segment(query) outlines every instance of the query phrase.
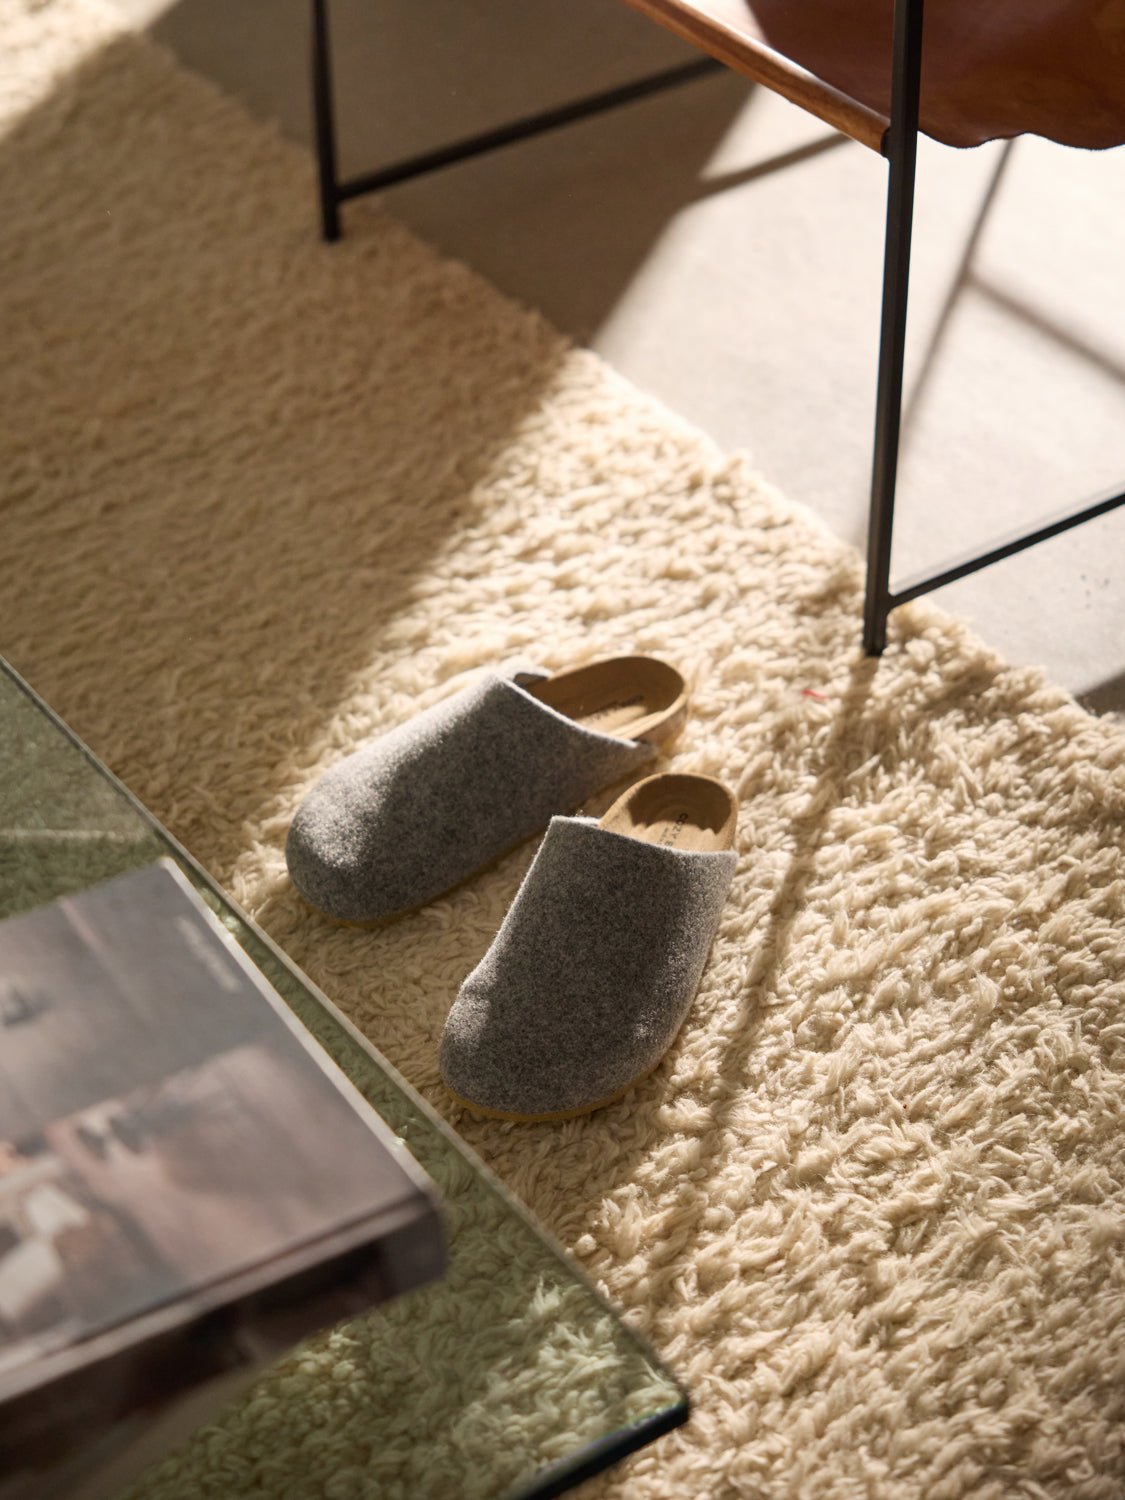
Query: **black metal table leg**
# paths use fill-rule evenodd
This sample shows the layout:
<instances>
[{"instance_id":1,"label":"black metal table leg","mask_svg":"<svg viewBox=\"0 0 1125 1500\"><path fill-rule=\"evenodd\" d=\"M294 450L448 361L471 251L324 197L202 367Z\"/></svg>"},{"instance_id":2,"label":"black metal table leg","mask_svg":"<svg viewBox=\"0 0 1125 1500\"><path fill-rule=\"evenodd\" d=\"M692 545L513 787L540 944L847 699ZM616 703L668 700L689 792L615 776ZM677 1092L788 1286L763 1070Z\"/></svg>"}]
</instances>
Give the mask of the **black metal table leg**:
<instances>
[{"instance_id":1,"label":"black metal table leg","mask_svg":"<svg viewBox=\"0 0 1125 1500\"><path fill-rule=\"evenodd\" d=\"M863 645L867 655L881 655L886 643L887 621L891 606L890 577L894 507L900 437L906 325L918 127L923 11L923 0L896 0L891 122L883 149L889 160L889 171L882 310L871 497L869 517Z\"/></svg>"},{"instance_id":2,"label":"black metal table leg","mask_svg":"<svg viewBox=\"0 0 1125 1500\"><path fill-rule=\"evenodd\" d=\"M340 238L339 185L337 165L332 77L327 8L327 0L312 0L311 56L313 100L322 230L323 238L332 243Z\"/></svg>"}]
</instances>

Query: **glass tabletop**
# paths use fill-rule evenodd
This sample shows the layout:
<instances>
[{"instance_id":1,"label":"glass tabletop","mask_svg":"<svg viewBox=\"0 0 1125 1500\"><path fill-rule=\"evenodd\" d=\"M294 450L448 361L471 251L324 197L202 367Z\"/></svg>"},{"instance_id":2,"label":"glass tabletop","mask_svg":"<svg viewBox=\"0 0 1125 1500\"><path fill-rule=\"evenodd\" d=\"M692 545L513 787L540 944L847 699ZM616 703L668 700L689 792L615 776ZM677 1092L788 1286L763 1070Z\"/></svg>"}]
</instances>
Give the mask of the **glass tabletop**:
<instances>
[{"instance_id":1,"label":"glass tabletop","mask_svg":"<svg viewBox=\"0 0 1125 1500\"><path fill-rule=\"evenodd\" d=\"M449 1270L441 1280L312 1339L256 1381L245 1395L145 1476L130 1494L133 1500L174 1500L181 1495L298 1495L299 1475L316 1455L333 1466L333 1482L350 1497L456 1495L467 1500L531 1500L554 1495L686 1420L688 1406L681 1387L424 1101L230 900L13 671L0 664L0 918L166 857L172 858L283 998L434 1180L442 1197L449 1243ZM325 1418L324 1376L342 1363L356 1374L332 1385L333 1404Z\"/></svg>"}]
</instances>

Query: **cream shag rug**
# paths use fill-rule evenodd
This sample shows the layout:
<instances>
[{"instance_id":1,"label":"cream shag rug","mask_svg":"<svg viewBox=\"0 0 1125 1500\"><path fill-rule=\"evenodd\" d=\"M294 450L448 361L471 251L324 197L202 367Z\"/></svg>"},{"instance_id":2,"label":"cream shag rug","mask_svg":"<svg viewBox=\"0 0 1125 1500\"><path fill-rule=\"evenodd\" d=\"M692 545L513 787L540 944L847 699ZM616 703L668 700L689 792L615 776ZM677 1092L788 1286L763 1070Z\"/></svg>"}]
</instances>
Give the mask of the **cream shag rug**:
<instances>
[{"instance_id":1,"label":"cream shag rug","mask_svg":"<svg viewBox=\"0 0 1125 1500\"><path fill-rule=\"evenodd\" d=\"M677 1497L1119 1497L1125 1490L1125 900L1123 740L1031 671L1012 671L936 609L901 611L881 664L860 657L857 558L750 471L374 208L355 208L342 246L316 242L311 164L86 0L0 0L4 31L2 185L4 647L16 665L506 1179L686 1380L697 1403L693 1422L588 1491L643 1500ZM521 652L555 666L632 648L670 656L694 679L694 713L675 765L723 776L742 793L742 864L695 1010L664 1066L623 1102L583 1121L535 1128L473 1122L444 1098L434 1062L438 1033L459 981L486 947L531 857L528 849L426 910L374 935L327 925L288 889L281 850L288 817L312 778L358 743L458 687L479 667ZM221 1458L254 1441L245 1409L226 1418L222 1442L188 1449L159 1495L338 1496L329 1426L315 1451L274 1449L266 1480L240 1488ZM325 1389L361 1376L328 1363Z\"/></svg>"}]
</instances>

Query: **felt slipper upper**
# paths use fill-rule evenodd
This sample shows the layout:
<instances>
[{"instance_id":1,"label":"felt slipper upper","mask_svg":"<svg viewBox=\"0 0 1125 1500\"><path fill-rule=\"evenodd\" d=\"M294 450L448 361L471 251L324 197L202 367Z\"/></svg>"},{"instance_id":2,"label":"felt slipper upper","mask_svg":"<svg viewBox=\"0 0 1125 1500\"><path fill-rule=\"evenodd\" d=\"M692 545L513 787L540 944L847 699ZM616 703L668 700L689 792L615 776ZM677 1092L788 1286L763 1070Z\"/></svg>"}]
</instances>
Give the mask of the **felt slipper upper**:
<instances>
[{"instance_id":1,"label":"felt slipper upper","mask_svg":"<svg viewBox=\"0 0 1125 1500\"><path fill-rule=\"evenodd\" d=\"M320 779L299 807L289 830L285 855L294 885L319 909L344 921L375 921L421 905L450 889L476 870L542 829L553 813L576 809L591 795L648 763L656 753L650 744L596 732L540 702L516 682L491 673L471 687L421 713L342 762Z\"/></svg>"},{"instance_id":2,"label":"felt slipper upper","mask_svg":"<svg viewBox=\"0 0 1125 1500\"><path fill-rule=\"evenodd\" d=\"M465 981L449 1015L441 1042L440 1065L446 1084L461 1099L490 1111L526 1117L579 1112L611 1097L654 1068L678 1032L697 989L737 862L734 850L697 851L666 847L615 833L590 818L555 818L490 950Z\"/></svg>"}]
</instances>

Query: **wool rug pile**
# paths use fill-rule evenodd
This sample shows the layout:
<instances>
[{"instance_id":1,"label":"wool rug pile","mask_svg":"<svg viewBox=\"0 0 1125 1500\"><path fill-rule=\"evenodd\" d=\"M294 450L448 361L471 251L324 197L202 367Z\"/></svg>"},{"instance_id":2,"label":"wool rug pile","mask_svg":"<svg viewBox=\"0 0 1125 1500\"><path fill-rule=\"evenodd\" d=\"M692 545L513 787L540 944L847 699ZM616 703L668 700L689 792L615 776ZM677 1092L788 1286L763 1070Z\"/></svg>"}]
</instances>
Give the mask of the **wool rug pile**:
<instances>
[{"instance_id":1,"label":"wool rug pile","mask_svg":"<svg viewBox=\"0 0 1125 1500\"><path fill-rule=\"evenodd\" d=\"M0 0L5 56L0 144L4 585L0 621L4 653L523 1199L688 1384L696 1406L691 1424L590 1486L589 1494L640 1500L766 1496L1111 1500L1125 1489L1125 741L1032 671L1010 669L956 622L927 604L898 612L881 662L860 655L858 559L753 472L371 205L355 207L342 245L317 242L310 161L119 24L93 0ZM474 1120L442 1093L436 1042L458 984L489 944L533 853L525 848L431 907L374 933L333 926L303 905L287 882L282 850L288 818L317 775L361 743L515 655L555 668L627 650L667 656L691 677L694 709L673 765L723 777L740 795L739 874L695 1007L664 1065L624 1100L586 1119L535 1127ZM238 1407L147 1482L144 1497L364 1496L361 1478L334 1485L330 1435L310 1448L276 1421L269 1466L247 1481L253 1415ZM363 1369L343 1360L325 1365L326 1399Z\"/></svg>"}]
</instances>

